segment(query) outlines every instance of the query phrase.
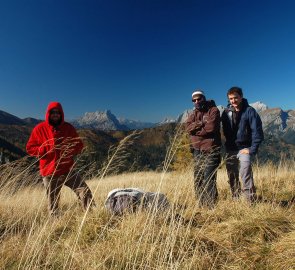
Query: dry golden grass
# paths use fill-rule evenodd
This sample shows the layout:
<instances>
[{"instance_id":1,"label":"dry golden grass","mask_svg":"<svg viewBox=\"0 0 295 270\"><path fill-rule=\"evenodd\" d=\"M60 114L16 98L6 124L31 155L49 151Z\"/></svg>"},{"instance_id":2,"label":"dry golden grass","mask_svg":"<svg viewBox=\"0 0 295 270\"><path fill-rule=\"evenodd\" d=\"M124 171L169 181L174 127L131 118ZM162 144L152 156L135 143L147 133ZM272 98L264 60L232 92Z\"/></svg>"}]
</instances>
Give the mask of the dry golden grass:
<instances>
[{"instance_id":1,"label":"dry golden grass","mask_svg":"<svg viewBox=\"0 0 295 270\"><path fill-rule=\"evenodd\" d=\"M45 192L42 186L28 187L9 196L3 189L0 193L0 227L1 255L0 269L295 269L295 205L284 207L279 202L291 200L295 194L295 176L294 163L277 166L269 165L254 168L254 174L259 195L263 197L262 201L252 206L243 201L231 201L225 169L218 170L218 179L219 201L215 209L211 210L198 208L193 189L192 170L191 166L181 172L139 172L99 178L88 181L98 207L91 212L84 213L77 202L74 193L63 187L60 207L62 214L59 218L48 218ZM171 210L164 213L155 213L144 211L119 217L114 217L104 209L104 202L109 191L119 187L138 187L148 191L159 191L165 193L171 203ZM182 215L182 219L175 218L177 214Z\"/></svg>"},{"instance_id":2,"label":"dry golden grass","mask_svg":"<svg viewBox=\"0 0 295 270\"><path fill-rule=\"evenodd\" d=\"M9 182L0 186L0 269L158 269L295 269L295 208L294 204L295 188L295 161L276 165L254 166L254 175L260 201L251 207L244 200L232 201L229 190L226 173L223 168L218 171L218 180L219 202L212 210L199 208L193 190L193 173L191 164L179 172L167 172L179 145L177 135L172 141L163 165L163 172L141 172L107 176L109 172L115 172L117 167L121 165L128 154L128 148L139 133L135 132L123 139L117 147L111 149L104 167L97 173L97 177L88 181L98 208L83 213L73 192L63 187L60 207L62 215L57 218L48 218L45 190L40 184L13 190L13 184L23 177L24 171L14 172L15 178L7 179L8 174L1 174L1 179ZM108 193L112 188L137 187L147 191L159 191L166 194L171 204L170 210L160 213L143 211L118 217L113 216L105 210L104 203Z\"/></svg>"}]
</instances>

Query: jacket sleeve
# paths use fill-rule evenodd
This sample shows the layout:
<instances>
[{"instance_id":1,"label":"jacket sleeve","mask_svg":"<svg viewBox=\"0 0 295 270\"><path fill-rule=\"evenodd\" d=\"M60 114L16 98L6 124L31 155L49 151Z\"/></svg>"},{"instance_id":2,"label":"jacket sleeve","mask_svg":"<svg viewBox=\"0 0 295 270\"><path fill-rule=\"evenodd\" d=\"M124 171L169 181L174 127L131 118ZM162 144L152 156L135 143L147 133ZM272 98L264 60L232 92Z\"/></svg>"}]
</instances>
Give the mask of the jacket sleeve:
<instances>
[{"instance_id":1,"label":"jacket sleeve","mask_svg":"<svg viewBox=\"0 0 295 270\"><path fill-rule=\"evenodd\" d=\"M186 130L190 135L194 135L197 131L201 129L203 125L203 123L199 121L195 121L194 117L194 113L191 113L188 118L186 122Z\"/></svg>"},{"instance_id":2,"label":"jacket sleeve","mask_svg":"<svg viewBox=\"0 0 295 270\"><path fill-rule=\"evenodd\" d=\"M45 153L45 148L42 148L41 146L43 142L41 140L40 136L38 136L38 129L39 128L35 127L32 132L26 146L27 153L31 156L40 157L38 156L43 156Z\"/></svg>"},{"instance_id":3,"label":"jacket sleeve","mask_svg":"<svg viewBox=\"0 0 295 270\"><path fill-rule=\"evenodd\" d=\"M82 141L77 132L73 126L70 126L70 136L67 141L67 143L69 150L70 150L68 154L74 156L82 152L84 146Z\"/></svg>"},{"instance_id":4,"label":"jacket sleeve","mask_svg":"<svg viewBox=\"0 0 295 270\"><path fill-rule=\"evenodd\" d=\"M209 114L209 118L205 123L204 121L203 126L201 130L196 133L197 136L201 136L205 137L213 134L220 131L220 113L217 107L213 107L210 111Z\"/></svg>"},{"instance_id":5,"label":"jacket sleeve","mask_svg":"<svg viewBox=\"0 0 295 270\"><path fill-rule=\"evenodd\" d=\"M256 109L251 109L253 110L249 110L250 115L249 116L249 120L251 131L251 135L252 143L250 149L250 154L256 154L258 150L259 145L260 145L264 138L262 123L261 119L259 115L255 110Z\"/></svg>"},{"instance_id":6,"label":"jacket sleeve","mask_svg":"<svg viewBox=\"0 0 295 270\"><path fill-rule=\"evenodd\" d=\"M82 151L84 147L83 143L81 139L75 129L73 127L74 133L75 147L74 154L76 155L82 152Z\"/></svg>"}]
</instances>

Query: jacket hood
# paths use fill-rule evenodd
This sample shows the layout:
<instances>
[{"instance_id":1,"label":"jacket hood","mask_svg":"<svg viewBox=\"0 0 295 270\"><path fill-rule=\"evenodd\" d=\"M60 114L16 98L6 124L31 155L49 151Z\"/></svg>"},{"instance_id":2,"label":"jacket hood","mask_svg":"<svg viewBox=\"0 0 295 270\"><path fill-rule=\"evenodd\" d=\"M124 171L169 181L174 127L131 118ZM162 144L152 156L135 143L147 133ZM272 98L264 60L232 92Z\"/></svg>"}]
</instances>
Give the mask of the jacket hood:
<instances>
[{"instance_id":1,"label":"jacket hood","mask_svg":"<svg viewBox=\"0 0 295 270\"><path fill-rule=\"evenodd\" d=\"M216 107L216 104L214 100L208 100L207 99L206 104L208 108L215 107Z\"/></svg>"},{"instance_id":2,"label":"jacket hood","mask_svg":"<svg viewBox=\"0 0 295 270\"><path fill-rule=\"evenodd\" d=\"M54 109L58 109L61 113L61 125L64 121L64 114L63 109L60 103L58 102L50 102L47 108L45 118L46 123L50 125L49 118L50 114L50 110Z\"/></svg>"},{"instance_id":3,"label":"jacket hood","mask_svg":"<svg viewBox=\"0 0 295 270\"><path fill-rule=\"evenodd\" d=\"M248 99L243 98L242 101L242 109L248 107L249 105L248 101L246 100Z\"/></svg>"}]
</instances>

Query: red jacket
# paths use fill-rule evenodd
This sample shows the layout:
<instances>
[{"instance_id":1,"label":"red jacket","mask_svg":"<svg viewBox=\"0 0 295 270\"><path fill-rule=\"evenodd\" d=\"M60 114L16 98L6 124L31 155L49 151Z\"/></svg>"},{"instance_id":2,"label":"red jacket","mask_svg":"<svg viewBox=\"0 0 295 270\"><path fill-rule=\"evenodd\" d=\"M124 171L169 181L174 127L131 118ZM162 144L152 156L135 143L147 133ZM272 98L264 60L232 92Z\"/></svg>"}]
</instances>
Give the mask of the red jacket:
<instances>
[{"instance_id":1,"label":"red jacket","mask_svg":"<svg viewBox=\"0 0 295 270\"><path fill-rule=\"evenodd\" d=\"M26 147L28 154L40 158L40 173L42 176L55 175L57 176L69 173L74 164L73 157L81 152L83 148L83 144L74 127L70 124L64 121L64 113L61 104L57 102L51 102L48 106L45 121L37 125L33 130ZM55 127L49 123L49 114L50 110L55 108L61 112L61 124Z\"/></svg>"}]
</instances>

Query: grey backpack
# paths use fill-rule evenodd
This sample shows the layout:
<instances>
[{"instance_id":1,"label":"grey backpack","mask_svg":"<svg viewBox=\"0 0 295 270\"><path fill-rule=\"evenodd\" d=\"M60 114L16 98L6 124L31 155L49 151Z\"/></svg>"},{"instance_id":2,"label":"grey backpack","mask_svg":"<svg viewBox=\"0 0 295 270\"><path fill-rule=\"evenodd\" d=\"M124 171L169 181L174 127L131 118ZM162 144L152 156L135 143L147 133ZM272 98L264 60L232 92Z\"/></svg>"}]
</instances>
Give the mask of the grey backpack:
<instances>
[{"instance_id":1,"label":"grey backpack","mask_svg":"<svg viewBox=\"0 0 295 270\"><path fill-rule=\"evenodd\" d=\"M136 188L127 188L123 189L115 189L109 192L107 199L105 203L105 207L114 215L121 215L126 212L131 213L136 211L141 208L156 210L163 210L169 207L169 203L165 195L161 193L155 192L146 192L140 189Z\"/></svg>"}]
</instances>

